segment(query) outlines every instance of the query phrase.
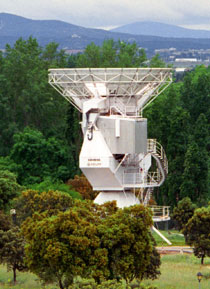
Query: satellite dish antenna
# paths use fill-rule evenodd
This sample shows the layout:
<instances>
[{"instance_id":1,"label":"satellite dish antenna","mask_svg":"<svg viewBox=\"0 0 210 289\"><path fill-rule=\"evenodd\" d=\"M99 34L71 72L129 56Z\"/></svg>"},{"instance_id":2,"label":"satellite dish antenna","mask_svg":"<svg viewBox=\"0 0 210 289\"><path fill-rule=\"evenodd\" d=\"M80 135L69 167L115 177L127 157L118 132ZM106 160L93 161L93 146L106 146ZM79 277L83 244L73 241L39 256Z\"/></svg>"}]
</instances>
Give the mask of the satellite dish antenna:
<instances>
[{"instance_id":1,"label":"satellite dish antenna","mask_svg":"<svg viewBox=\"0 0 210 289\"><path fill-rule=\"evenodd\" d=\"M100 191L95 200L96 203L101 204L113 200L117 200L117 206L121 208L132 205L142 203L147 206L153 188L158 187L163 183L168 172L168 165L165 153L161 145L154 139L147 139L147 119L142 117L143 110L162 92L169 86L172 81L172 74L170 68L91 68L77 69L49 69L49 83L66 99L81 112L83 116L82 123L82 129L84 138L79 161L80 168L91 184L94 190ZM139 198L136 195L137 188L140 193ZM156 170L151 170L156 163Z\"/></svg>"}]
</instances>

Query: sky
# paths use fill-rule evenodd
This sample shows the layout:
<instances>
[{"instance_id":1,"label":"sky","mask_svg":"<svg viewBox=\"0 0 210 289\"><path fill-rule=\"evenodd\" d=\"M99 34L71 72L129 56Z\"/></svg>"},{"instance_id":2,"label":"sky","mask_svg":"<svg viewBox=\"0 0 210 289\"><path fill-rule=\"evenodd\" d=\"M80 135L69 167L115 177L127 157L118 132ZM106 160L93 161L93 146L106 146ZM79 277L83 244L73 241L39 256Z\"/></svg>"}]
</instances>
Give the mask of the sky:
<instances>
[{"instance_id":1,"label":"sky","mask_svg":"<svg viewBox=\"0 0 210 289\"><path fill-rule=\"evenodd\" d=\"M69 23L86 27L104 28L107 29L139 21L152 21L172 24L194 29L206 29L210 30L210 0L0 0L0 12L10 13L32 19L61 20Z\"/></svg>"}]
</instances>

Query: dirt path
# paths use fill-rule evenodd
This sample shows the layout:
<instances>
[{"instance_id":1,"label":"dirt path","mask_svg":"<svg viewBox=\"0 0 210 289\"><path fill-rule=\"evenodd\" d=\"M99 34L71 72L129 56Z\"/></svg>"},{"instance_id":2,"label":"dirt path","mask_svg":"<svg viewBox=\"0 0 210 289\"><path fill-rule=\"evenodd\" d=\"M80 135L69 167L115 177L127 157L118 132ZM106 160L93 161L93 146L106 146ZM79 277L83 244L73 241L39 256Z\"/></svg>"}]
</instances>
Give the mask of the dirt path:
<instances>
[{"instance_id":1,"label":"dirt path","mask_svg":"<svg viewBox=\"0 0 210 289\"><path fill-rule=\"evenodd\" d=\"M193 252L193 248L192 248L188 246L167 246L169 247L163 246L159 247L156 247L159 253L162 254L185 254L183 253L188 254L192 254Z\"/></svg>"}]
</instances>

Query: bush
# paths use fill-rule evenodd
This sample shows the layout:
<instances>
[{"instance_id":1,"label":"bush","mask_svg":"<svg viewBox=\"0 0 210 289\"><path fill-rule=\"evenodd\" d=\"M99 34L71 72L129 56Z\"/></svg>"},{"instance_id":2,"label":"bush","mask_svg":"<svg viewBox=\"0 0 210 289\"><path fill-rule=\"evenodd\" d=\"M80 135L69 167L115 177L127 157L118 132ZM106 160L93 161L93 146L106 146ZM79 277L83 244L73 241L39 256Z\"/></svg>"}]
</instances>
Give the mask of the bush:
<instances>
[{"instance_id":1,"label":"bush","mask_svg":"<svg viewBox=\"0 0 210 289\"><path fill-rule=\"evenodd\" d=\"M97 284L93 279L88 280L82 279L84 280L78 280L68 288L73 289L157 289L157 287L151 286L147 286L141 285L139 281L136 280L136 281L126 284L124 280L120 282L116 280L111 280L102 282L101 284Z\"/></svg>"},{"instance_id":2,"label":"bush","mask_svg":"<svg viewBox=\"0 0 210 289\"><path fill-rule=\"evenodd\" d=\"M17 183L16 176L16 175L6 170L0 170L0 209L6 209L13 198L16 197L21 190L21 186Z\"/></svg>"},{"instance_id":3,"label":"bush","mask_svg":"<svg viewBox=\"0 0 210 289\"><path fill-rule=\"evenodd\" d=\"M49 190L63 192L67 193L70 196L75 199L82 199L81 195L77 192L69 187L69 186L61 182L52 182L52 180L50 178L46 178L43 182L35 184L29 185L27 185L28 188L34 190L39 191L40 193L44 192L48 192Z\"/></svg>"},{"instance_id":4,"label":"bush","mask_svg":"<svg viewBox=\"0 0 210 289\"><path fill-rule=\"evenodd\" d=\"M71 149L67 144L53 137L49 138L45 138L41 132L37 130L33 130L28 127L22 132L16 133L14 136L14 144L11 150L10 155L10 159L17 165L18 181L24 185L38 183L42 182L46 177L50 177L54 180L60 180L64 181L73 176L75 171L73 158L72 154Z\"/></svg>"},{"instance_id":5,"label":"bush","mask_svg":"<svg viewBox=\"0 0 210 289\"><path fill-rule=\"evenodd\" d=\"M65 211L72 207L74 202L73 200L68 194L50 190L48 192L44 192L40 193L38 191L30 190L26 190L28 191L23 191L20 196L13 201L13 206L17 213L17 220L18 224L21 224L26 218L31 217L36 212L41 213L45 211L46 211L48 216L52 216Z\"/></svg>"},{"instance_id":6,"label":"bush","mask_svg":"<svg viewBox=\"0 0 210 289\"><path fill-rule=\"evenodd\" d=\"M184 228L188 221L193 215L196 208L196 205L194 205L189 197L185 197L180 201L178 202L178 206L174 208L172 218L175 220L176 224L178 230L182 230Z\"/></svg>"},{"instance_id":7,"label":"bush","mask_svg":"<svg viewBox=\"0 0 210 289\"><path fill-rule=\"evenodd\" d=\"M68 185L76 191L80 193L80 195L84 198L82 199L89 200L94 200L98 193L99 192L93 191L93 190L91 185L87 179L84 175L80 176L76 175L75 177L74 175L74 179L69 179L67 182Z\"/></svg>"}]
</instances>

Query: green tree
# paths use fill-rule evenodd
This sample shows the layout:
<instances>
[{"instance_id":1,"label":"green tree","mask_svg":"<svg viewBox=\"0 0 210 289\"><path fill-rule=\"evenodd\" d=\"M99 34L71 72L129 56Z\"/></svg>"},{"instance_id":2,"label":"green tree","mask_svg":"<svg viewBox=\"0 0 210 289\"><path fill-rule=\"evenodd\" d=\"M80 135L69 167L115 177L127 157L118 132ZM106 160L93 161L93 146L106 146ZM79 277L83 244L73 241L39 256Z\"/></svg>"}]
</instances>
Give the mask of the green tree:
<instances>
[{"instance_id":1,"label":"green tree","mask_svg":"<svg viewBox=\"0 0 210 289\"><path fill-rule=\"evenodd\" d=\"M66 121L67 125L66 126L65 137L69 146L71 147L72 156L75 168L74 174L80 174L80 171L78 167L79 159L79 153L81 149L82 141L82 137L83 139L80 123L82 115L73 105L69 104L68 106L68 110L66 116Z\"/></svg>"},{"instance_id":2,"label":"green tree","mask_svg":"<svg viewBox=\"0 0 210 289\"><path fill-rule=\"evenodd\" d=\"M209 128L209 126L207 118L205 114L203 113L201 113L197 119L195 123L194 131L193 133L194 139L198 145L201 150L207 150L210 143Z\"/></svg>"},{"instance_id":3,"label":"green tree","mask_svg":"<svg viewBox=\"0 0 210 289\"><path fill-rule=\"evenodd\" d=\"M117 59L117 63L116 67L136 67L145 66L144 63L147 60L145 50L143 49L139 49L136 44L136 43L129 44L122 41L119 41L118 44L118 48L116 57Z\"/></svg>"},{"instance_id":4,"label":"green tree","mask_svg":"<svg viewBox=\"0 0 210 289\"><path fill-rule=\"evenodd\" d=\"M186 197L179 201L177 207L176 206L173 210L172 218L176 221L176 227L179 229L177 230L181 230L184 228L188 221L193 215L196 208L196 205L192 203L191 199L188 197Z\"/></svg>"},{"instance_id":5,"label":"green tree","mask_svg":"<svg viewBox=\"0 0 210 289\"><path fill-rule=\"evenodd\" d=\"M169 165L169 174L167 180L171 200L173 200L173 205L180 200L180 187L182 183L182 178L184 163L184 156L186 152L187 148L188 139L189 121L189 113L179 106L176 106L173 110L170 116L170 121L169 125L170 127L170 133L168 136L168 143L167 150Z\"/></svg>"},{"instance_id":6,"label":"green tree","mask_svg":"<svg viewBox=\"0 0 210 289\"><path fill-rule=\"evenodd\" d=\"M184 166L184 170L182 178L183 180L180 188L182 197L188 196L194 201L201 201L206 199L208 187L207 182L208 184L208 169L207 154L206 152L203 156L202 153L199 147L196 143L197 142L191 141L193 142L188 145L188 149L185 156Z\"/></svg>"},{"instance_id":7,"label":"green tree","mask_svg":"<svg viewBox=\"0 0 210 289\"><path fill-rule=\"evenodd\" d=\"M52 42L43 47L45 48L43 50L42 48L41 60L44 60L44 62L46 69L53 68L61 68L66 67L67 63L67 55L66 55L64 50L60 50L58 49L59 45L58 43Z\"/></svg>"},{"instance_id":8,"label":"green tree","mask_svg":"<svg viewBox=\"0 0 210 289\"><path fill-rule=\"evenodd\" d=\"M148 210L141 206L117 210L115 203L110 203L103 206L99 206L90 202L83 202L76 200L73 207L64 212L61 211L56 214L49 216L48 210L42 213L35 213L22 224L22 231L26 241L26 262L30 270L36 274L45 282L54 282L56 279L61 289L73 283L74 276L79 276L87 278L92 277L99 283L107 279L125 278L128 282L137 277L140 281L144 278L156 278L159 273L158 268L160 265L160 257L154 246L155 245L150 232L150 227L152 223L152 219Z\"/></svg>"},{"instance_id":9,"label":"green tree","mask_svg":"<svg viewBox=\"0 0 210 289\"><path fill-rule=\"evenodd\" d=\"M7 45L3 59L0 74L0 116L1 120L0 125L0 154L5 156L9 154L10 149L13 144L13 134L23 130L25 126L30 126L38 129L47 136L55 136L63 139L65 130L65 120L63 117L67 109L67 105L64 99L58 95L58 94L48 83L48 70L51 66L56 67L60 66L65 67L67 62L63 51L57 52L58 45L54 43L48 44L44 50L39 46L36 40L31 37L27 40L21 39L17 40L13 47Z\"/></svg>"},{"instance_id":10,"label":"green tree","mask_svg":"<svg viewBox=\"0 0 210 289\"><path fill-rule=\"evenodd\" d=\"M90 279L92 280L77 280L68 288L71 289L79 289L77 288L85 289L89 288L94 289L120 289L125 288L124 283L118 280L110 280L102 282L100 283L102 284L97 284L94 280ZM150 286L152 285L147 286L141 285L139 281L137 280L134 281L129 283L126 288L132 289L130 288L147 289L157 289L157 287L155 286Z\"/></svg>"},{"instance_id":11,"label":"green tree","mask_svg":"<svg viewBox=\"0 0 210 289\"><path fill-rule=\"evenodd\" d=\"M175 83L165 92L156 99L145 111L145 116L148 117L148 128L149 136L153 138L157 138L163 146L167 154L169 165L169 171L167 179L163 186L155 190L156 194L156 199L158 203L176 205L179 200L188 196L194 201L203 205L210 192L209 173L209 126L210 112L208 104L209 102L209 82L208 80L210 73L209 69L201 65L185 75L183 82Z\"/></svg>"},{"instance_id":12,"label":"green tree","mask_svg":"<svg viewBox=\"0 0 210 289\"><path fill-rule=\"evenodd\" d=\"M150 228L152 224L152 219L148 210L143 205L139 205L128 208L120 209L115 213L102 220L102 224L99 226L99 230L102 248L106 248L108 251L108 260L109 278L112 279L120 276L128 282L132 281L135 278L141 280L145 277L156 278L159 273L158 268L160 265L160 258L154 247L154 243L151 237Z\"/></svg>"},{"instance_id":13,"label":"green tree","mask_svg":"<svg viewBox=\"0 0 210 289\"><path fill-rule=\"evenodd\" d=\"M180 187L182 182L182 178L184 163L184 156L187 149L189 126L190 128L190 117L188 111L183 109L180 102L180 83L174 83L149 106L144 112L144 116L148 118L148 132L150 138L156 138L161 144L166 152L169 165L169 170L167 178L163 186L155 190L156 201L160 204L170 204L174 206L180 199Z\"/></svg>"},{"instance_id":14,"label":"green tree","mask_svg":"<svg viewBox=\"0 0 210 289\"><path fill-rule=\"evenodd\" d=\"M189 142L187 151L185 157L183 179L181 187L181 192L182 196L186 195L191 197L192 200L196 200L201 203L205 204L207 198L210 190L208 183L208 173L209 167L208 162L209 154L208 156L209 134L209 125L207 121L206 116L202 113L201 113L195 123L195 126L193 132L193 136L189 136Z\"/></svg>"},{"instance_id":15,"label":"green tree","mask_svg":"<svg viewBox=\"0 0 210 289\"><path fill-rule=\"evenodd\" d=\"M18 227L14 227L9 230L5 231L0 230L0 263L8 265L7 266L8 271L12 270L13 272L13 280L15 284L16 282L16 271L24 271L28 269L25 265L24 260L24 240L22 236L20 235L20 231Z\"/></svg>"},{"instance_id":16,"label":"green tree","mask_svg":"<svg viewBox=\"0 0 210 289\"><path fill-rule=\"evenodd\" d=\"M0 212L0 230L3 231L8 231L11 227L11 218L3 212L1 210Z\"/></svg>"},{"instance_id":17,"label":"green tree","mask_svg":"<svg viewBox=\"0 0 210 289\"><path fill-rule=\"evenodd\" d=\"M43 182L37 184L27 185L27 188L30 189L37 191L39 191L39 193L51 191L56 191L67 194L74 199L74 198L78 199L82 199L82 197L79 192L74 189L72 189L69 185L62 182L52 182L50 178L46 178Z\"/></svg>"},{"instance_id":18,"label":"green tree","mask_svg":"<svg viewBox=\"0 0 210 289\"><path fill-rule=\"evenodd\" d=\"M206 207L202 207L202 208L195 210L193 217L190 219L184 228L183 232L187 243L192 246L193 246L193 250L196 257L201 258L201 264L205 263L204 262L204 258L207 256L210 256L210 240L209 235L210 213L210 207L204 208Z\"/></svg>"},{"instance_id":19,"label":"green tree","mask_svg":"<svg viewBox=\"0 0 210 289\"><path fill-rule=\"evenodd\" d=\"M151 58L149 66L153 68L162 68L166 67L166 66L165 62L161 59L159 54L157 54Z\"/></svg>"},{"instance_id":20,"label":"green tree","mask_svg":"<svg viewBox=\"0 0 210 289\"><path fill-rule=\"evenodd\" d=\"M98 46L93 43L87 46L83 54L79 54L74 66L79 67L134 67L145 66L144 62L147 60L146 54L144 49L139 49L135 43L130 44L123 41L116 42L111 39L103 41L102 46Z\"/></svg>"},{"instance_id":21,"label":"green tree","mask_svg":"<svg viewBox=\"0 0 210 289\"><path fill-rule=\"evenodd\" d=\"M101 53L101 63L103 66L104 67L116 67L117 63L117 61L116 57L118 49L117 44L114 40L110 39L103 42L103 44L100 49Z\"/></svg>"},{"instance_id":22,"label":"green tree","mask_svg":"<svg viewBox=\"0 0 210 289\"><path fill-rule=\"evenodd\" d=\"M101 59L100 54L100 47L96 45L92 42L91 44L87 45L87 47L85 49L84 53L79 55L78 57L77 64L78 67L100 67L100 63Z\"/></svg>"},{"instance_id":23,"label":"green tree","mask_svg":"<svg viewBox=\"0 0 210 289\"><path fill-rule=\"evenodd\" d=\"M180 105L179 104L179 85L176 83L172 83L169 88L165 91L154 101L144 110L144 115L148 120L148 129L149 137L159 139L165 150L167 150L168 142L168 137L170 134L170 128L169 124L170 124L173 117L171 114L174 114L175 108Z\"/></svg>"},{"instance_id":24,"label":"green tree","mask_svg":"<svg viewBox=\"0 0 210 289\"><path fill-rule=\"evenodd\" d=\"M40 182L44 180L44 178L49 177L53 180L65 180L72 176L73 176L75 168L71 165L74 164L72 159L71 148L58 139L56 139L53 137L46 139L41 132L37 130L33 130L29 128L25 128L23 132L18 133L14 135L14 144L10 153L10 157L18 166L17 172L18 174L18 180L23 184L31 184Z\"/></svg>"},{"instance_id":25,"label":"green tree","mask_svg":"<svg viewBox=\"0 0 210 289\"><path fill-rule=\"evenodd\" d=\"M208 162L209 156L209 150L208 152L210 140L209 135L209 125L206 116L202 113L201 113L195 123L192 137L189 137L189 142L188 149L185 156L184 171L183 176L183 180L181 188L181 193L189 195L193 200L197 200L201 204L205 204L210 192L209 181L209 166Z\"/></svg>"},{"instance_id":26,"label":"green tree","mask_svg":"<svg viewBox=\"0 0 210 289\"><path fill-rule=\"evenodd\" d=\"M19 166L12 160L10 160L12 159L8 156L4 157L0 157L0 170L3 171L9 171L15 174L16 175L17 175L18 169Z\"/></svg>"},{"instance_id":27,"label":"green tree","mask_svg":"<svg viewBox=\"0 0 210 289\"><path fill-rule=\"evenodd\" d=\"M20 191L21 191L21 187L17 182L16 176L12 173L8 171L2 171L1 169L0 174L0 209L6 209L12 199L17 196Z\"/></svg>"},{"instance_id":28,"label":"green tree","mask_svg":"<svg viewBox=\"0 0 210 289\"><path fill-rule=\"evenodd\" d=\"M86 177L83 175L80 176L76 175L75 175L73 179L69 179L67 183L67 184L75 190L80 193L80 195L84 198L82 199L89 200L94 200L96 197L98 193L99 192L93 191L93 189Z\"/></svg>"},{"instance_id":29,"label":"green tree","mask_svg":"<svg viewBox=\"0 0 210 289\"><path fill-rule=\"evenodd\" d=\"M193 71L189 73L185 76L182 88L181 98L183 105L183 107L189 111L191 117L192 123L195 123L201 113L203 113L206 117L209 124L210 116L210 109L208 104L210 101L210 73L209 69L204 66L197 66L194 71Z\"/></svg>"},{"instance_id":30,"label":"green tree","mask_svg":"<svg viewBox=\"0 0 210 289\"><path fill-rule=\"evenodd\" d=\"M26 220L22 226L22 231L27 243L26 248L26 262L30 270L39 276L44 282L52 282L57 281L61 289L70 285L73 281L74 276L78 276L85 277L90 276L93 270L100 267L104 268L103 264L107 264L107 259L106 250L99 247L100 243L100 239L97 235L97 229L94 223L92 214L90 210L82 209L82 202L80 206L76 206L65 212L60 212L55 216L49 218L47 212L41 214L35 213L32 218ZM101 275L106 274L102 270Z\"/></svg>"},{"instance_id":31,"label":"green tree","mask_svg":"<svg viewBox=\"0 0 210 289\"><path fill-rule=\"evenodd\" d=\"M22 192L20 196L13 201L13 208L16 209L17 215L17 219L19 224L23 222L28 217L32 217L33 214L37 212L40 213L47 211L48 216L56 215L57 214L61 211L65 211L72 207L74 202L73 200L68 194L57 191L54 191L50 190L46 192L42 192L40 193L37 191L31 190L27 190Z\"/></svg>"}]
</instances>

